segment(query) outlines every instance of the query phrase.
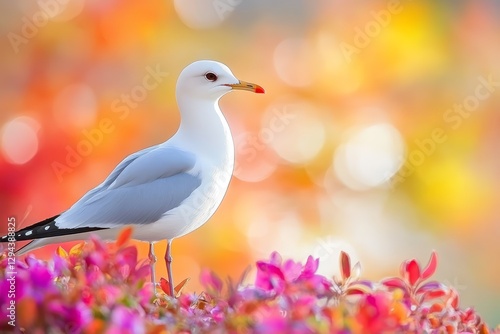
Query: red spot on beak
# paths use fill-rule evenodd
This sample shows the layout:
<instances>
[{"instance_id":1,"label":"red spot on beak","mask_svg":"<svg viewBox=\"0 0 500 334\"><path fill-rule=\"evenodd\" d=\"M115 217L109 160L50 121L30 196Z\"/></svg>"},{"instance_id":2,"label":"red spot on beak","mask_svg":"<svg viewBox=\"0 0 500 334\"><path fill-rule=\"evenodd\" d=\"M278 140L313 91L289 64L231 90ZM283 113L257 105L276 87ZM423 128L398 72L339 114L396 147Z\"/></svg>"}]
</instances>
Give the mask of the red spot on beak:
<instances>
[{"instance_id":1,"label":"red spot on beak","mask_svg":"<svg viewBox=\"0 0 500 334\"><path fill-rule=\"evenodd\" d=\"M265 92L264 88L260 87L262 86L256 85L255 89L255 93L265 93Z\"/></svg>"}]
</instances>

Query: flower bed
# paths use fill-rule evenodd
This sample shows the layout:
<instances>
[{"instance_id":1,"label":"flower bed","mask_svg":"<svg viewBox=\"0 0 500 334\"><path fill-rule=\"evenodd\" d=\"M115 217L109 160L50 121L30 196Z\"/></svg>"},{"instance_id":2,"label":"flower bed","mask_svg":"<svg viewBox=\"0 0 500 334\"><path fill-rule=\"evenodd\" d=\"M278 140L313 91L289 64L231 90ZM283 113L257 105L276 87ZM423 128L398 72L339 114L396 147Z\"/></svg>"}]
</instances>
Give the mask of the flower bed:
<instances>
[{"instance_id":1,"label":"flower bed","mask_svg":"<svg viewBox=\"0 0 500 334\"><path fill-rule=\"evenodd\" d=\"M428 263L423 269L415 260L404 261L399 276L376 282L359 279L360 264L351 265L349 257L345 252L340 255L341 277L329 278L316 274L319 261L310 256L304 264L290 260L283 260L277 252L271 254L270 259L256 262L257 272L254 283L246 286L240 283L224 282L211 271L203 271L200 278L205 292L198 294L181 292L186 280L176 287L177 299L167 295L167 282L162 278L156 297L149 282L149 264L145 261L138 261L136 246L126 246L131 231L125 230L116 243L108 244L92 237L89 242L76 245L68 252L60 248L48 263L29 256L23 261L16 260L13 264L5 251L0 256L0 331L16 331L28 333L134 333L300 333L500 333L489 328L473 309L460 307L458 293L453 289L435 281L428 281L437 268L437 256L433 252ZM12 289L11 272L15 272L15 297L9 293Z\"/></svg>"}]
</instances>

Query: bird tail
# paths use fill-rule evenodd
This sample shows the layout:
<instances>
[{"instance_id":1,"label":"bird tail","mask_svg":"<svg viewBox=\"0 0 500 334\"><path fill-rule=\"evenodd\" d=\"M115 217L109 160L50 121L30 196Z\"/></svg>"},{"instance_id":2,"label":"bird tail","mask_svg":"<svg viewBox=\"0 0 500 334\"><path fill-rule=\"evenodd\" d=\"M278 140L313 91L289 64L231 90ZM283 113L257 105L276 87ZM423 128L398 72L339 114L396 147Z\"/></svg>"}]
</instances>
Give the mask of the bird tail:
<instances>
[{"instance_id":1,"label":"bird tail","mask_svg":"<svg viewBox=\"0 0 500 334\"><path fill-rule=\"evenodd\" d=\"M9 242L14 242L28 240L32 240L37 237L31 233L27 235L26 233L29 231L33 231L36 228L42 227L46 225L54 222L59 215L57 215L50 218L48 218L30 226L21 229L17 231L8 233L0 238L0 243ZM22 247L15 252L18 253L24 253L21 251L34 242L35 241L31 241L31 242Z\"/></svg>"},{"instance_id":2,"label":"bird tail","mask_svg":"<svg viewBox=\"0 0 500 334\"><path fill-rule=\"evenodd\" d=\"M56 225L56 219L61 215L57 215L39 222L35 224L14 232L14 235L10 234L4 236L0 238L0 242L13 242L31 240L31 242L17 250L16 253L20 255L37 248L41 247L45 245L54 243L80 239L83 237L82 233L104 229L102 228L93 227L73 228L61 228Z\"/></svg>"}]
</instances>

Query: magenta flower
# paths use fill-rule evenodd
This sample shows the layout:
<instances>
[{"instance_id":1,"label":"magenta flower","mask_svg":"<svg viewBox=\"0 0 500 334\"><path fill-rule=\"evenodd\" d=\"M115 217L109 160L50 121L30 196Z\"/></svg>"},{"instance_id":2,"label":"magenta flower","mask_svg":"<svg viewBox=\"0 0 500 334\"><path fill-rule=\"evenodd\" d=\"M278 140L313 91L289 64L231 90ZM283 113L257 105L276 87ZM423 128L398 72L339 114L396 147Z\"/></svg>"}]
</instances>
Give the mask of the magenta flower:
<instances>
[{"instance_id":1,"label":"magenta flower","mask_svg":"<svg viewBox=\"0 0 500 334\"><path fill-rule=\"evenodd\" d=\"M33 299L38 303L42 303L43 300L52 294L57 294L58 292L53 283L55 277L43 261L38 260L29 255L26 259L27 268L23 270L20 269L16 278L16 296L19 300L25 295ZM17 294L17 286L24 292L21 294Z\"/></svg>"},{"instance_id":2,"label":"magenta flower","mask_svg":"<svg viewBox=\"0 0 500 334\"><path fill-rule=\"evenodd\" d=\"M62 304L61 300L55 300L49 302L47 305L47 309L52 315L52 324L59 328L63 328L65 333L81 333L84 328L92 321L92 311L82 302L77 302L76 304L68 305Z\"/></svg>"},{"instance_id":3,"label":"magenta flower","mask_svg":"<svg viewBox=\"0 0 500 334\"><path fill-rule=\"evenodd\" d=\"M305 318L299 320L291 319L284 315L282 311L277 308L273 308L267 311L260 321L256 325L253 329L253 333L265 334L269 333L286 334L311 334L315 333L314 329L309 326Z\"/></svg>"},{"instance_id":4,"label":"magenta flower","mask_svg":"<svg viewBox=\"0 0 500 334\"><path fill-rule=\"evenodd\" d=\"M220 294L222 290L223 285L222 281L216 274L211 271L207 269L203 269L200 276L200 281L205 288L206 289L215 293L216 293Z\"/></svg>"},{"instance_id":5,"label":"magenta flower","mask_svg":"<svg viewBox=\"0 0 500 334\"><path fill-rule=\"evenodd\" d=\"M259 261L256 263L257 267L257 273L255 282L255 286L269 292L274 292L281 293L284 289L285 276L281 268L281 264L282 260L280 255L276 252L272 252L269 262Z\"/></svg>"},{"instance_id":6,"label":"magenta flower","mask_svg":"<svg viewBox=\"0 0 500 334\"><path fill-rule=\"evenodd\" d=\"M479 315L471 308L460 309L458 293L438 282L427 281L437 269L437 256L433 253L428 265L422 269L416 260L404 261L399 276L376 282L360 280L360 264L352 266L348 254L341 252L340 260L341 276L329 279L317 274L319 260L309 256L304 264L291 260L283 260L277 252L272 253L268 260L256 262L257 272L254 285L228 282L224 284L220 277L209 270L203 270L200 277L204 289L202 293L184 293L183 289L189 279L182 280L176 287L176 299L162 292L166 285L165 279L153 295L153 286L148 282L149 268L147 262L138 262L137 249L126 245L131 233L130 229L121 235L117 243L109 245L94 237L89 243L76 245L68 252L60 248L52 261L46 262L28 256L24 262L19 260L13 264L16 274L16 324L27 333L104 333L108 334L127 333L151 334L172 333L293 333L297 334L320 333L427 333L431 334L446 333L500 334L499 330L491 331ZM13 330L9 322L9 292L11 288L10 275L5 253L0 253L0 333Z\"/></svg>"},{"instance_id":7,"label":"magenta flower","mask_svg":"<svg viewBox=\"0 0 500 334\"><path fill-rule=\"evenodd\" d=\"M319 264L319 259L314 259L310 255L304 267L301 263L291 260L287 260L283 263L281 256L276 252L272 252L269 262L261 261L257 261L257 274L255 282L255 286L267 292L282 294L288 285L295 283L299 283L306 287L317 291L322 294L329 290L331 283L323 276L315 274Z\"/></svg>"},{"instance_id":8,"label":"magenta flower","mask_svg":"<svg viewBox=\"0 0 500 334\"><path fill-rule=\"evenodd\" d=\"M110 326L106 332L108 334L144 334L146 333L144 325L142 318L138 313L123 306L119 305L113 310L111 315Z\"/></svg>"}]
</instances>

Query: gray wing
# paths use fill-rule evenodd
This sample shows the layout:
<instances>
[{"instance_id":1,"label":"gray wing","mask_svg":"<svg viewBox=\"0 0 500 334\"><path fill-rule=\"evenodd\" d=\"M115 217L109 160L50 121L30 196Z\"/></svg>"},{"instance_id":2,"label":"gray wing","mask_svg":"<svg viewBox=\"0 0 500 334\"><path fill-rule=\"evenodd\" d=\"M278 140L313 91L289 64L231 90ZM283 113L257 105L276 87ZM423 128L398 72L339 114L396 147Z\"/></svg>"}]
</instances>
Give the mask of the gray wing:
<instances>
[{"instance_id":1,"label":"gray wing","mask_svg":"<svg viewBox=\"0 0 500 334\"><path fill-rule=\"evenodd\" d=\"M123 171L127 166L138 158L159 147L157 146L151 146L153 147L146 148L130 155L120 162L105 180L104 182L99 185L95 188L87 192L80 200L84 202L95 195L95 194L99 192L104 188L109 187Z\"/></svg>"},{"instance_id":2,"label":"gray wing","mask_svg":"<svg viewBox=\"0 0 500 334\"><path fill-rule=\"evenodd\" d=\"M201 183L200 176L189 173L197 161L193 154L174 148L157 146L139 152L130 156L120 163L105 181L95 189L88 193L68 210L56 219L56 226L63 228L99 227L110 228L130 224L148 224L156 221L166 212L180 205Z\"/></svg>"}]
</instances>

